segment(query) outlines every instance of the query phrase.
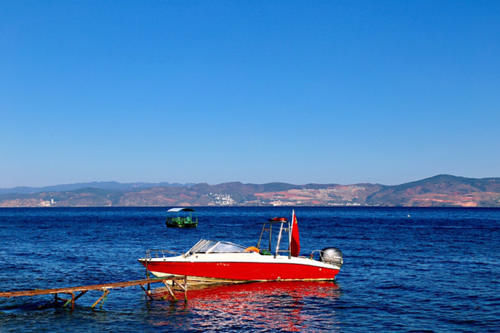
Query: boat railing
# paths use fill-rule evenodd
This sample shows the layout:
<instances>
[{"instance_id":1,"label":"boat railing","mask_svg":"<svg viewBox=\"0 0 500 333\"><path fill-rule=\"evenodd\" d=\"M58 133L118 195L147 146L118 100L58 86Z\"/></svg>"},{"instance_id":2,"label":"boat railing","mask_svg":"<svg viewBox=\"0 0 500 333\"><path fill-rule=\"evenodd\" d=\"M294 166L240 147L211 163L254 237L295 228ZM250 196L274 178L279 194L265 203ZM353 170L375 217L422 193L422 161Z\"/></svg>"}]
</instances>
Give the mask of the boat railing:
<instances>
[{"instance_id":1,"label":"boat railing","mask_svg":"<svg viewBox=\"0 0 500 333\"><path fill-rule=\"evenodd\" d=\"M290 254L290 251L287 249L278 249L277 251L277 255L281 254L280 253L288 255Z\"/></svg>"},{"instance_id":2,"label":"boat railing","mask_svg":"<svg viewBox=\"0 0 500 333\"><path fill-rule=\"evenodd\" d=\"M321 257L321 251L323 250L313 250L310 255L310 259L314 259L314 257L317 253L318 257Z\"/></svg>"},{"instance_id":3,"label":"boat railing","mask_svg":"<svg viewBox=\"0 0 500 333\"><path fill-rule=\"evenodd\" d=\"M168 250L162 249L150 249L146 251L146 259L149 260L153 258L162 258L169 257L173 255L179 255L180 253Z\"/></svg>"}]
</instances>

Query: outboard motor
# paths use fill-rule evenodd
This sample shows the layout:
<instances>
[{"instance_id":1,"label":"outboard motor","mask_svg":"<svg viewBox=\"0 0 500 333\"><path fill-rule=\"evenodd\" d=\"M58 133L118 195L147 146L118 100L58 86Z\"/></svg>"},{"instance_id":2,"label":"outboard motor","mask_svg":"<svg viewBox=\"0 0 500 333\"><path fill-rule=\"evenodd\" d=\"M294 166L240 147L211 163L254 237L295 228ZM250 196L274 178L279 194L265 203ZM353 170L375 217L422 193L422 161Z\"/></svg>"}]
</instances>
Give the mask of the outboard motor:
<instances>
[{"instance_id":1,"label":"outboard motor","mask_svg":"<svg viewBox=\"0 0 500 333\"><path fill-rule=\"evenodd\" d=\"M320 257L321 261L327 263L335 265L339 267L339 269L342 265L343 263L343 256L341 250L337 248L332 247L330 248L324 248L320 253Z\"/></svg>"}]
</instances>

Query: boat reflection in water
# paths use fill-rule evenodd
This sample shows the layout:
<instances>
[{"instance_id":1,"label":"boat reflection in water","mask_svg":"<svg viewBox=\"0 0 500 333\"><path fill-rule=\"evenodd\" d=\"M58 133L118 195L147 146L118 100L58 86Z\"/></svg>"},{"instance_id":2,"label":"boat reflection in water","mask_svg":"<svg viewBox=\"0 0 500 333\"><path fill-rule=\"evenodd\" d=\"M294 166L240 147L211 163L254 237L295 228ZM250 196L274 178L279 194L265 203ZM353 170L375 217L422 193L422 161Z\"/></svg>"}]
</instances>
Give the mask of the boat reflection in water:
<instances>
[{"instance_id":1,"label":"boat reflection in water","mask_svg":"<svg viewBox=\"0 0 500 333\"><path fill-rule=\"evenodd\" d=\"M278 282L262 282L214 286L196 290L188 290L188 303L180 302L173 307L169 307L169 317L183 312L186 320L178 323L179 329L211 331L215 330L230 331L239 329L246 330L255 330L255 328L266 330L302 331L306 330L311 331L335 330L339 327L332 306L340 295L339 288L335 282L323 282L282 281ZM174 323L167 318L165 322L156 324L160 326L166 325L170 326ZM183 295L181 293L178 297L182 299Z\"/></svg>"}]
</instances>

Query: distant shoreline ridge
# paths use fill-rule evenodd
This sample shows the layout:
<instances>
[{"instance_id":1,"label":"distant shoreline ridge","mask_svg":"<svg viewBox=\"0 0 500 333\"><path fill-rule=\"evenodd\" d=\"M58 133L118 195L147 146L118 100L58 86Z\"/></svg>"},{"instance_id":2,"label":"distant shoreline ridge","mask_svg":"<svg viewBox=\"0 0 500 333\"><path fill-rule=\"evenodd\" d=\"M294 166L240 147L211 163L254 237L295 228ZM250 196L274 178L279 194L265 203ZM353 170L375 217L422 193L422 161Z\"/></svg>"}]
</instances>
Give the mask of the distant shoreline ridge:
<instances>
[{"instance_id":1,"label":"distant shoreline ridge","mask_svg":"<svg viewBox=\"0 0 500 333\"><path fill-rule=\"evenodd\" d=\"M330 184L313 184L297 185L280 182L261 184L246 184L239 182L231 182L212 185L206 183L190 184L168 183L135 183L101 182L67 184L43 187L19 187L7 189L0 189L0 207L145 207L168 206L332 206L435 207L500 207L500 177L482 178L469 178L450 175L438 175L429 178L397 185L386 185L367 183L361 183L348 185Z\"/></svg>"}]
</instances>

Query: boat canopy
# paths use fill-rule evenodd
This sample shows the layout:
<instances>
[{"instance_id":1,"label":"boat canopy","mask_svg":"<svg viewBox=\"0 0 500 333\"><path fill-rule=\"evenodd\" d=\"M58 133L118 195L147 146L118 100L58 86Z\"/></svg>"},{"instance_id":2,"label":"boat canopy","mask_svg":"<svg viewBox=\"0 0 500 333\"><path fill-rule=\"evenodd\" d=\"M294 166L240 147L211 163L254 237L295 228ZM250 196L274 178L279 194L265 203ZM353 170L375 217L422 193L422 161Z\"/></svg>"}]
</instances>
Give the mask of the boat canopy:
<instances>
[{"instance_id":1,"label":"boat canopy","mask_svg":"<svg viewBox=\"0 0 500 333\"><path fill-rule=\"evenodd\" d=\"M192 212L195 210L190 208L185 208L179 207L181 208L172 208L167 211L168 212L182 212L180 211Z\"/></svg>"},{"instance_id":2,"label":"boat canopy","mask_svg":"<svg viewBox=\"0 0 500 333\"><path fill-rule=\"evenodd\" d=\"M246 247L234 243L223 241L215 241L202 239L194 245L185 255L190 255L196 253L238 253L245 252Z\"/></svg>"}]
</instances>

